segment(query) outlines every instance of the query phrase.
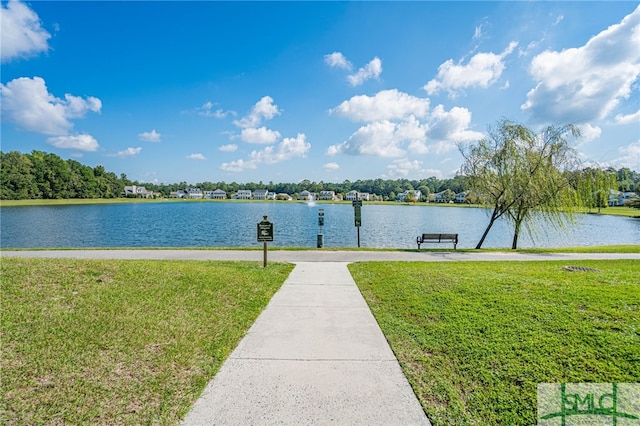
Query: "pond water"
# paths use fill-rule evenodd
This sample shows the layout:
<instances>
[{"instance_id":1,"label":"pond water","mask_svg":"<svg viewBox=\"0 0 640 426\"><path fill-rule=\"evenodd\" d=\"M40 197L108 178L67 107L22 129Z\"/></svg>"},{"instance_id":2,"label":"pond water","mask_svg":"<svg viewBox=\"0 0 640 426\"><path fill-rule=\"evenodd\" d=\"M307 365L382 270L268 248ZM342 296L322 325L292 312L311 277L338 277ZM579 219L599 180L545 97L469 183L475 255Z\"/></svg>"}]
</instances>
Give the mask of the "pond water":
<instances>
[{"instance_id":1,"label":"pond water","mask_svg":"<svg viewBox=\"0 0 640 426\"><path fill-rule=\"evenodd\" d=\"M354 224L354 208L348 204L320 204L297 202L185 202L157 202L93 205L11 207L0 207L0 245L5 248L138 247L244 247L261 246L256 237L256 225L266 214L274 226L274 241L269 245L284 247L316 247L318 232L318 210L323 208L325 220L322 231L325 247L357 247L357 230ZM459 233L459 248L474 248L488 223L488 210L478 208L444 207L417 205L370 205L365 203L362 208L361 247L378 248L416 248L415 238L422 233ZM640 220L606 215L579 215L575 224L565 231L557 231L543 223L537 227L540 231L534 240L522 234L518 247L558 247L640 243ZM496 222L482 247L510 248L513 228L503 220ZM428 248L448 248L451 244L426 244Z\"/></svg>"}]
</instances>

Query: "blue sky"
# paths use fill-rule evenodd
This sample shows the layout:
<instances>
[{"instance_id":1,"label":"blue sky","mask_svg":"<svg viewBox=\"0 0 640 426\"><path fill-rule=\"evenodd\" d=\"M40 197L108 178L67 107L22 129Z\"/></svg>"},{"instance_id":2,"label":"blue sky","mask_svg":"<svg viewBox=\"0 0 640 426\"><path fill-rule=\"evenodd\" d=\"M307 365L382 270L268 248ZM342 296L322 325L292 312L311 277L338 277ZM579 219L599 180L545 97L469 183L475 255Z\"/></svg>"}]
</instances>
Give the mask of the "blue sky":
<instances>
[{"instance_id":1,"label":"blue sky","mask_svg":"<svg viewBox=\"0 0 640 426\"><path fill-rule=\"evenodd\" d=\"M160 183L217 181L238 182L296 182L304 179L329 182L359 179L453 177L463 161L457 146L478 140L504 116L538 130L549 124L576 124L584 135L574 143L586 165L640 168L640 7L637 2L162 2L100 2L2 1L1 145L2 151L46 151L93 166L98 165L134 180Z\"/></svg>"}]
</instances>

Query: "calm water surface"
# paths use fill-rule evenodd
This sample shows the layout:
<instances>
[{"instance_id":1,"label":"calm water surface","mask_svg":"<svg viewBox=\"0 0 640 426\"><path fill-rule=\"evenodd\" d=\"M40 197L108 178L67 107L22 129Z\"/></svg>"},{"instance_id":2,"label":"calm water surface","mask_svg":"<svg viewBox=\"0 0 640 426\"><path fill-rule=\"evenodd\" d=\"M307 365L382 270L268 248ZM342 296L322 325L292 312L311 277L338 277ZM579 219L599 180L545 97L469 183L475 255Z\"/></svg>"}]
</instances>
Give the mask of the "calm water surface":
<instances>
[{"instance_id":1,"label":"calm water surface","mask_svg":"<svg viewBox=\"0 0 640 426\"><path fill-rule=\"evenodd\" d=\"M316 204L281 202L170 202L93 205L15 207L0 207L0 245L4 248L130 247L240 247L261 246L256 241L256 225L265 214L274 225L274 241L271 246L316 247L318 232L318 211L321 207L325 212L325 225L322 230L325 247L357 247L357 231L354 225L353 206L345 204ZM472 208L400 205L369 205L365 204L362 209L361 246L376 248L416 248L415 238L422 233L458 233L460 240L458 247L469 248L474 247L488 223L487 210ZM576 224L565 232L557 232L542 224L541 231L534 240L525 235L521 237L519 247L558 247L640 243L640 220L614 216L580 215ZM508 223L500 220L492 229L483 247L511 247L512 230ZM425 247L452 247L446 244L435 245L429 244Z\"/></svg>"}]
</instances>

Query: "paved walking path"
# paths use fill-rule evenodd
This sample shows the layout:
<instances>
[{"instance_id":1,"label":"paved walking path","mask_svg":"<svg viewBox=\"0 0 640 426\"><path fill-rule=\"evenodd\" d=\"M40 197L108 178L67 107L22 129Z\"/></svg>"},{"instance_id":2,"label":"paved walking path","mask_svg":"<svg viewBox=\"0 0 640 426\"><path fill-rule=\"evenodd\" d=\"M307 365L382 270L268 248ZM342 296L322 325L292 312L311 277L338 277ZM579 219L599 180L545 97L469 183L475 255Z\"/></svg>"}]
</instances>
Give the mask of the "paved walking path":
<instances>
[{"instance_id":1,"label":"paved walking path","mask_svg":"<svg viewBox=\"0 0 640 426\"><path fill-rule=\"evenodd\" d=\"M430 424L380 329L348 271L346 262L300 262L209 385L184 420L184 425L331 424L368 425L426 425Z\"/></svg>"},{"instance_id":2,"label":"paved walking path","mask_svg":"<svg viewBox=\"0 0 640 426\"><path fill-rule=\"evenodd\" d=\"M459 251L373 251L361 250L357 251L337 250L268 250L268 261L281 262L348 262L371 261L424 261L429 262L452 261L517 261L540 260L574 260L589 259L600 260L623 259L640 259L640 253L537 253L509 252ZM142 249L75 249L73 250L0 250L0 257L33 257L56 258L97 259L210 260L229 260L233 261L246 260L263 262L263 250L244 250Z\"/></svg>"}]
</instances>

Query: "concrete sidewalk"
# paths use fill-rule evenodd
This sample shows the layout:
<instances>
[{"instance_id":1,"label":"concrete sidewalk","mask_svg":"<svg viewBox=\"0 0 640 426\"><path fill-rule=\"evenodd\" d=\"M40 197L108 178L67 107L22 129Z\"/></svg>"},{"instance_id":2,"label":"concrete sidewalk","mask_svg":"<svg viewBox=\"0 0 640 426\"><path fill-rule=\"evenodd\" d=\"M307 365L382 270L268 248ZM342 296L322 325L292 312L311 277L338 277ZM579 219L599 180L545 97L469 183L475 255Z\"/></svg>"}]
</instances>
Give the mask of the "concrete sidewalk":
<instances>
[{"instance_id":1,"label":"concrete sidewalk","mask_svg":"<svg viewBox=\"0 0 640 426\"><path fill-rule=\"evenodd\" d=\"M211 382L183 421L184 425L344 424L357 425L426 425L430 424L380 329L348 271L346 262L300 262Z\"/></svg>"}]
</instances>

